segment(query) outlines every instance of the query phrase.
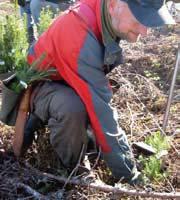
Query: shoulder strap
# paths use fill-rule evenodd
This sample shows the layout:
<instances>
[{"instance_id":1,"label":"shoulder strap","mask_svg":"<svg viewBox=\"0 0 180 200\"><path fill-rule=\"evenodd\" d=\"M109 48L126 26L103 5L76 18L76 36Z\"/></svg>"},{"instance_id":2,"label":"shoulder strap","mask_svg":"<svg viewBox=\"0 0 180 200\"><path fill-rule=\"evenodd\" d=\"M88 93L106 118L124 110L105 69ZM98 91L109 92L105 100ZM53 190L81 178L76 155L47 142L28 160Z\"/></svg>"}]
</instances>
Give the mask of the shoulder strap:
<instances>
[{"instance_id":1,"label":"shoulder strap","mask_svg":"<svg viewBox=\"0 0 180 200\"><path fill-rule=\"evenodd\" d=\"M89 27L96 36L97 38L100 42L102 41L100 32L98 26L95 13L94 12L91 7L84 3L81 3L77 4L73 7L70 8L71 11L75 11L75 13L79 16L87 23Z\"/></svg>"}]
</instances>

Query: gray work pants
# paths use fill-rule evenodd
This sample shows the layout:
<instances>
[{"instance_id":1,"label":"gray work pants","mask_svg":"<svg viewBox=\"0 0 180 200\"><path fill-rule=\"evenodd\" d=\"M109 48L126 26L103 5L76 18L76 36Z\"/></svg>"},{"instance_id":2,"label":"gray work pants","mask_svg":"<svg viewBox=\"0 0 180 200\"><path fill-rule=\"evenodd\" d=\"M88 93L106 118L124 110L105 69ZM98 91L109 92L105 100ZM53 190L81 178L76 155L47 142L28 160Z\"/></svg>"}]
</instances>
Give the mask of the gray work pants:
<instances>
[{"instance_id":1,"label":"gray work pants","mask_svg":"<svg viewBox=\"0 0 180 200\"><path fill-rule=\"evenodd\" d=\"M42 84L35 92L36 94L34 98L33 105L33 111L43 122L47 124L50 131L50 142L53 147L59 156L62 163L66 168L72 169L76 164L79 158L81 151L83 145L86 151L87 143L87 131L86 133L88 122L88 116L85 107L80 98L75 92L74 90L59 80L59 82L50 81Z\"/></svg>"}]
</instances>

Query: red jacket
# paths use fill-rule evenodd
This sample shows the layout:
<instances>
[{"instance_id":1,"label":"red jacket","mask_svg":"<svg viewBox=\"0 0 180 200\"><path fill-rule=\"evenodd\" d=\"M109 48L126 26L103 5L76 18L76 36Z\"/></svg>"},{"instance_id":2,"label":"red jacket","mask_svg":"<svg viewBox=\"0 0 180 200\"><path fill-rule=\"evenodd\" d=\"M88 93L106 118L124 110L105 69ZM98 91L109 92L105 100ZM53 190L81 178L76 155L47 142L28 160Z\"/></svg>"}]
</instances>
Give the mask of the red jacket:
<instances>
[{"instance_id":1,"label":"red jacket","mask_svg":"<svg viewBox=\"0 0 180 200\"><path fill-rule=\"evenodd\" d=\"M109 104L112 96L112 92L111 90L103 68L104 64L104 54L105 48L102 42L102 31L100 11L101 7L101 0L83 0L64 14L56 19L46 32L43 33L35 44L30 50L28 57L29 64L31 63L45 51L47 55L39 69L45 69L51 66L57 67L60 77L65 80L78 94L81 98L85 105L90 118L91 124L96 136L97 141L104 152L110 152L112 144L108 143L106 135L113 135L118 133L118 128L117 123L114 117L114 114Z\"/></svg>"}]
</instances>

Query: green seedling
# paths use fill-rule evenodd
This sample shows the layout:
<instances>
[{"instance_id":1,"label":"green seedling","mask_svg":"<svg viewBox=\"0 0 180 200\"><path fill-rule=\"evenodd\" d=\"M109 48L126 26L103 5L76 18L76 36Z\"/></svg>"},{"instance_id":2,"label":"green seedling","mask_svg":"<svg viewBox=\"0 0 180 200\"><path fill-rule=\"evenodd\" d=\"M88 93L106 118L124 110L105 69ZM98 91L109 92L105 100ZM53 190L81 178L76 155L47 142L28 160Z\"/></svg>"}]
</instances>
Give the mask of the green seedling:
<instances>
[{"instance_id":1,"label":"green seedling","mask_svg":"<svg viewBox=\"0 0 180 200\"><path fill-rule=\"evenodd\" d=\"M160 131L158 131L152 135L148 136L145 140L145 144L146 143L150 145L154 148L156 149L156 153L160 153L160 151L164 150L168 150L170 148L169 139L171 139L166 136L162 135Z\"/></svg>"},{"instance_id":2,"label":"green seedling","mask_svg":"<svg viewBox=\"0 0 180 200\"><path fill-rule=\"evenodd\" d=\"M38 66L43 62L46 56L46 54L44 53L35 61L29 66L27 63L22 69L18 71L17 69L16 74L16 78L12 80L11 84L9 85L9 89L13 90L14 92L19 93L23 90L27 88L30 85L36 81L40 81L46 79L46 81L49 77L50 76L56 72L56 70L54 69L49 69L45 71L40 71L38 70Z\"/></svg>"},{"instance_id":3,"label":"green seedling","mask_svg":"<svg viewBox=\"0 0 180 200\"><path fill-rule=\"evenodd\" d=\"M143 167L143 169L142 171L145 182L151 180L149 181L154 181L158 182L159 181L163 181L166 176L167 178L167 174L169 174L165 171L163 171L163 166L162 155L167 154L168 151L170 147L169 140L169 138L168 137L161 134L160 131L158 131L152 135L148 136L145 140L146 143L154 148L156 152L155 154L149 157L142 156L139 156L139 160Z\"/></svg>"}]
</instances>

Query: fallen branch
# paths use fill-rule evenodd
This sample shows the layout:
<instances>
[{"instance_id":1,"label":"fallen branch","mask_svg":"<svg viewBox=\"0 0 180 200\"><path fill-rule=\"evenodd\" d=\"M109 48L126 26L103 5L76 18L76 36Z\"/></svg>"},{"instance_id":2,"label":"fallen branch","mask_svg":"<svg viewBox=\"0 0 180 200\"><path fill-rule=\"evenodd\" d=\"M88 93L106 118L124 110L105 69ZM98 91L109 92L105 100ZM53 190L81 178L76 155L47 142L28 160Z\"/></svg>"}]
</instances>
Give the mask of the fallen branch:
<instances>
[{"instance_id":1,"label":"fallen branch","mask_svg":"<svg viewBox=\"0 0 180 200\"><path fill-rule=\"evenodd\" d=\"M84 187L92 188L98 190L105 192L110 192L117 195L123 195L134 196L149 197L162 199L166 199L170 198L175 199L180 199L180 192L173 192L169 193L161 192L162 193L156 192L152 192L133 190L123 188L115 187L101 183L102 184L92 183L87 183L80 179L70 179L72 180L68 180L68 184L77 185ZM40 175L43 176L47 177L47 178L55 180L61 183L66 183L68 179L60 176L56 176L52 174L42 172L36 169L31 167L31 169Z\"/></svg>"},{"instance_id":2,"label":"fallen branch","mask_svg":"<svg viewBox=\"0 0 180 200\"><path fill-rule=\"evenodd\" d=\"M33 199L42 200L48 200L48 198L36 191L34 189L27 185L22 183L18 183L15 185L19 188L22 188L29 194L33 196Z\"/></svg>"}]
</instances>

